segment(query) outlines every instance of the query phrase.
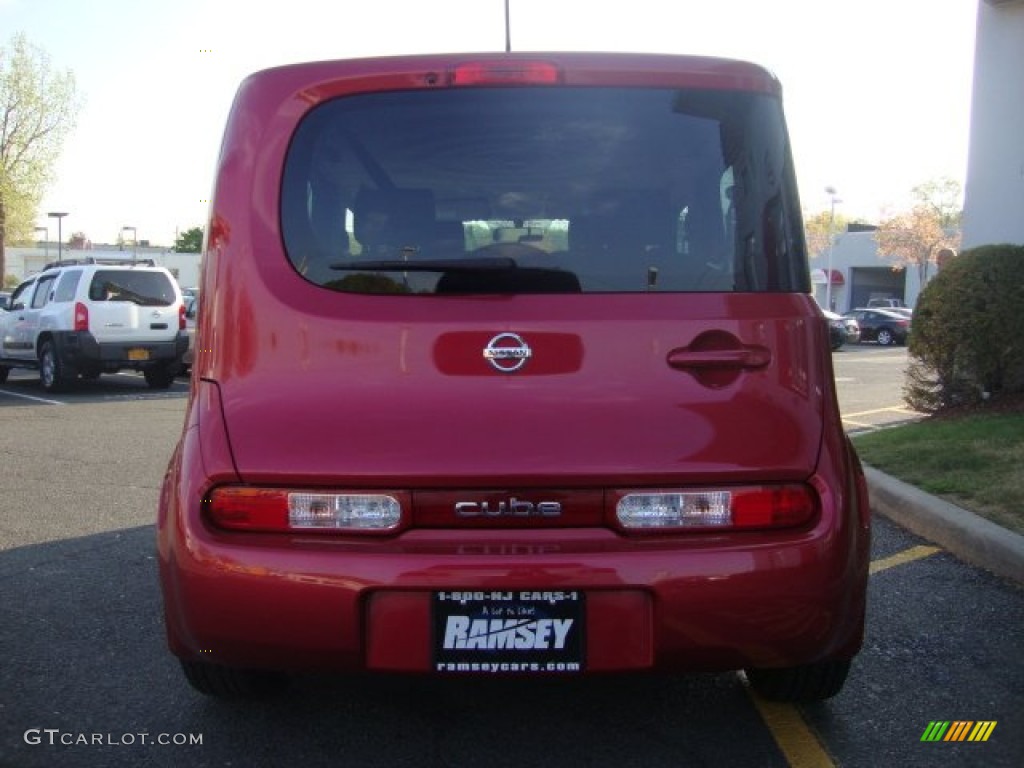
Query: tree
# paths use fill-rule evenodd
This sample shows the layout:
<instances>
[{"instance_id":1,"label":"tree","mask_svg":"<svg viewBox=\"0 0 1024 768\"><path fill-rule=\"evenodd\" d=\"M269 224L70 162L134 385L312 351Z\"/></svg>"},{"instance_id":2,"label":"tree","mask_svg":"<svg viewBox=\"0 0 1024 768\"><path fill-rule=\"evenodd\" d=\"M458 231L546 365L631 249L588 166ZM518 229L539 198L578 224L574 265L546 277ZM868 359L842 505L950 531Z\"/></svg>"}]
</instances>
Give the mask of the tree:
<instances>
[{"instance_id":1,"label":"tree","mask_svg":"<svg viewBox=\"0 0 1024 768\"><path fill-rule=\"evenodd\" d=\"M961 192L960 184L953 179L945 178L920 184L911 191L916 202L910 211L888 217L881 222L876 233L880 256L891 259L897 267L917 267L921 286L925 285L928 278L929 264L935 262L939 253L945 249L957 250L960 243L960 225L962 214L960 206Z\"/></svg>"},{"instance_id":2,"label":"tree","mask_svg":"<svg viewBox=\"0 0 1024 768\"><path fill-rule=\"evenodd\" d=\"M846 219L840 215L836 214L833 221L831 210L827 210L817 214L806 216L804 224L806 242L809 256L815 258L825 254L834 235L845 230L848 223Z\"/></svg>"},{"instance_id":3,"label":"tree","mask_svg":"<svg viewBox=\"0 0 1024 768\"><path fill-rule=\"evenodd\" d=\"M202 227L193 227L180 234L176 240L174 249L176 252L197 253L201 251L203 238L204 233Z\"/></svg>"},{"instance_id":4,"label":"tree","mask_svg":"<svg viewBox=\"0 0 1024 768\"><path fill-rule=\"evenodd\" d=\"M37 208L67 134L74 126L80 105L76 92L75 80L72 71L52 72L47 54L20 34L14 36L7 48L0 48L0 275L5 271L4 249L7 239L25 239L30 237Z\"/></svg>"}]
</instances>

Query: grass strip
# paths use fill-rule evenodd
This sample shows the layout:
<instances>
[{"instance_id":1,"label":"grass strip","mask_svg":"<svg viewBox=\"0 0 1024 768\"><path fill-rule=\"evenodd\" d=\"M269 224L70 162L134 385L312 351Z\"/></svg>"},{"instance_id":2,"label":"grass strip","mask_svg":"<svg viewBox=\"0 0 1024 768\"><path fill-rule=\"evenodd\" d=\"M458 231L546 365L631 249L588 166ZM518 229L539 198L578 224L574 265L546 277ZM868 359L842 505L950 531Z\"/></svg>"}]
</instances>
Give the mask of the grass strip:
<instances>
[{"instance_id":1,"label":"grass strip","mask_svg":"<svg viewBox=\"0 0 1024 768\"><path fill-rule=\"evenodd\" d=\"M1004 414L975 414L950 418L933 418L914 423L854 436L854 443L864 463L928 492L941 497L1024 536L1024 413Z\"/></svg>"}]
</instances>

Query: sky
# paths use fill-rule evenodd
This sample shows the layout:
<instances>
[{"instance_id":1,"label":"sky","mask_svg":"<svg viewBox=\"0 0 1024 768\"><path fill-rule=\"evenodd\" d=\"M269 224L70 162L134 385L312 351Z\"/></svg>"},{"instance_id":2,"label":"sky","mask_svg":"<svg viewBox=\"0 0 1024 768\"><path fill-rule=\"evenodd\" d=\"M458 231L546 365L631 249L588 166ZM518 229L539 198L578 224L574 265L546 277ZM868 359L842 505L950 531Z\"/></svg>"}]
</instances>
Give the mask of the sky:
<instances>
[{"instance_id":1,"label":"sky","mask_svg":"<svg viewBox=\"0 0 1024 768\"><path fill-rule=\"evenodd\" d=\"M37 220L56 239L56 223L46 212L64 211L63 238L81 230L95 243L114 242L124 227L133 227L139 239L172 246L177 232L205 224L223 127L237 87L247 74L264 68L302 61L416 53L499 51L505 48L505 0L25 0L0 0L0 46L6 47L17 32L48 53L53 69L73 71L83 105L45 192ZM713 55L752 61L770 69L781 79L803 208L810 214L831 208L826 186L836 188L836 214L869 222L909 206L913 186L947 176L964 184L966 175L977 0L510 0L511 44L516 51L581 50Z\"/></svg>"}]
</instances>

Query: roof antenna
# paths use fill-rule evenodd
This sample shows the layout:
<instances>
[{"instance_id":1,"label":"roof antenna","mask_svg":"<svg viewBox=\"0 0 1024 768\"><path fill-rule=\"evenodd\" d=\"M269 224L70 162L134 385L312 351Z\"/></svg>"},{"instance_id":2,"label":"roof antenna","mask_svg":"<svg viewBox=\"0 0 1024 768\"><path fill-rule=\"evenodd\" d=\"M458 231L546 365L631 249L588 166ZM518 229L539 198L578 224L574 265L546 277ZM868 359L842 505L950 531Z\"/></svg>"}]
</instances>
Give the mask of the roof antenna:
<instances>
[{"instance_id":1,"label":"roof antenna","mask_svg":"<svg viewBox=\"0 0 1024 768\"><path fill-rule=\"evenodd\" d=\"M510 0L505 0L504 4L505 6L505 21L506 39L505 52L511 52L510 23L509 6Z\"/></svg>"}]
</instances>

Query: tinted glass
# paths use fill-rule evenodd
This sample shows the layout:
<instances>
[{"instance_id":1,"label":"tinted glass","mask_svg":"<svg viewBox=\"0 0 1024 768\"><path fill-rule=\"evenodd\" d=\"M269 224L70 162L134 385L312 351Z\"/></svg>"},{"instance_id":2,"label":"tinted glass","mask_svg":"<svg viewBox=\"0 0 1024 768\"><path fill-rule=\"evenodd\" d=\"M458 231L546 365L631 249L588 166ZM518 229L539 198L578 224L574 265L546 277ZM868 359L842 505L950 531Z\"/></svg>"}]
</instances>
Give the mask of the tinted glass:
<instances>
[{"instance_id":1,"label":"tinted glass","mask_svg":"<svg viewBox=\"0 0 1024 768\"><path fill-rule=\"evenodd\" d=\"M32 300L32 308L41 308L47 303L57 275L49 275L41 278L38 282L37 288Z\"/></svg>"},{"instance_id":2,"label":"tinted glass","mask_svg":"<svg viewBox=\"0 0 1024 768\"><path fill-rule=\"evenodd\" d=\"M8 301L8 306L13 309L16 306L24 307L26 302L31 295L31 291L35 283L34 278L21 284L17 287Z\"/></svg>"},{"instance_id":3,"label":"tinted glass","mask_svg":"<svg viewBox=\"0 0 1024 768\"><path fill-rule=\"evenodd\" d=\"M145 306L170 306L177 299L169 276L162 272L125 270L99 270L94 273L89 290L89 298L93 301L126 301Z\"/></svg>"},{"instance_id":4,"label":"tinted glass","mask_svg":"<svg viewBox=\"0 0 1024 768\"><path fill-rule=\"evenodd\" d=\"M541 87L444 89L359 95L332 101L313 110L301 123L289 149L283 181L281 217L287 255L294 267L310 281L336 290L388 293L727 291L809 291L808 276L788 143L780 104L770 96L716 91Z\"/></svg>"},{"instance_id":5,"label":"tinted glass","mask_svg":"<svg viewBox=\"0 0 1024 768\"><path fill-rule=\"evenodd\" d=\"M68 270L61 275L55 293L54 302L65 302L73 300L82 274L81 270Z\"/></svg>"}]
</instances>

